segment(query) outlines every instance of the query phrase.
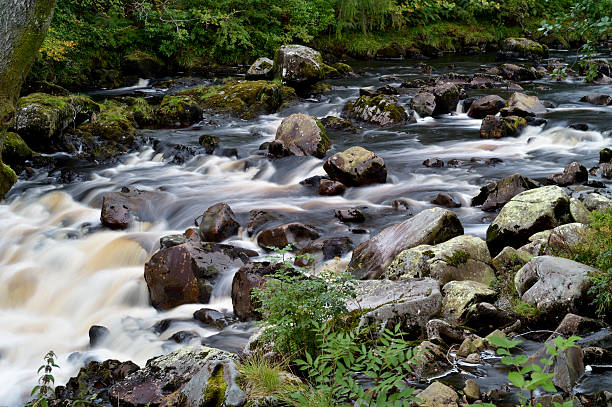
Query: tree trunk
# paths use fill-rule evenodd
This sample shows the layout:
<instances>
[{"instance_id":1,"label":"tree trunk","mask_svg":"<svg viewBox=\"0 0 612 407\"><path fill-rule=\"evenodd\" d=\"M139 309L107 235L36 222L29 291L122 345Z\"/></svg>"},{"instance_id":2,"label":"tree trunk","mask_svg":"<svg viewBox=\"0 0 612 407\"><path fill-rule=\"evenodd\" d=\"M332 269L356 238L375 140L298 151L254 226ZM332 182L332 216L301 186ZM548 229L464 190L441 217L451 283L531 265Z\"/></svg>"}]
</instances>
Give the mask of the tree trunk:
<instances>
[{"instance_id":1,"label":"tree trunk","mask_svg":"<svg viewBox=\"0 0 612 407\"><path fill-rule=\"evenodd\" d=\"M1 162L1 152L6 130L14 115L15 104L26 76L46 35L51 19L56 0L2 0L0 7L0 200L15 181L15 174Z\"/></svg>"}]
</instances>

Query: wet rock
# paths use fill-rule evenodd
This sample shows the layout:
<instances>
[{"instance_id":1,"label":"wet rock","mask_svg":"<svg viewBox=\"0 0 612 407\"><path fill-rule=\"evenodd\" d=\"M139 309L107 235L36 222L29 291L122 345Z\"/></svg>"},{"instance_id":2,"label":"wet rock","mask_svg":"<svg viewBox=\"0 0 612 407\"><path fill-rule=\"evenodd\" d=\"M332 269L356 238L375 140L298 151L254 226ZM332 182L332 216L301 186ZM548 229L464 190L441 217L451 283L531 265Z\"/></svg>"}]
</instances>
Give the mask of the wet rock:
<instances>
[{"instance_id":1,"label":"wet rock","mask_svg":"<svg viewBox=\"0 0 612 407\"><path fill-rule=\"evenodd\" d=\"M271 79L274 74L273 66L274 62L270 59L265 57L261 57L256 60L248 69L246 75L246 79L252 80L267 79Z\"/></svg>"},{"instance_id":2,"label":"wet rock","mask_svg":"<svg viewBox=\"0 0 612 407\"><path fill-rule=\"evenodd\" d=\"M362 96L349 106L348 113L349 118L381 126L386 126L406 122L408 119L408 115L403 107L396 103L395 99L391 97L383 95L379 95L374 97Z\"/></svg>"},{"instance_id":3,"label":"wet rock","mask_svg":"<svg viewBox=\"0 0 612 407\"><path fill-rule=\"evenodd\" d=\"M571 336L579 336L583 337L588 334L598 331L606 326L602 321L577 315L576 314L568 313L559 324L549 339L552 339L556 336L561 335L567 338Z\"/></svg>"},{"instance_id":4,"label":"wet rock","mask_svg":"<svg viewBox=\"0 0 612 407\"><path fill-rule=\"evenodd\" d=\"M458 168L462 166L463 164L464 163L460 160L456 159L452 159L447 162L447 166L450 168Z\"/></svg>"},{"instance_id":5,"label":"wet rock","mask_svg":"<svg viewBox=\"0 0 612 407\"><path fill-rule=\"evenodd\" d=\"M526 68L526 67L513 64L503 64L500 69L501 76L505 79L513 81L529 81L537 79L542 77L542 74L538 72L533 68ZM512 84L519 88L521 87L516 84Z\"/></svg>"},{"instance_id":6,"label":"wet rock","mask_svg":"<svg viewBox=\"0 0 612 407\"><path fill-rule=\"evenodd\" d=\"M584 224L590 224L591 220L591 216L589 211L586 206L583 202L575 198L570 198L570 212L573 219L577 222Z\"/></svg>"},{"instance_id":7,"label":"wet rock","mask_svg":"<svg viewBox=\"0 0 612 407\"><path fill-rule=\"evenodd\" d=\"M517 248L528 242L529 237L538 232L554 228L571 221L570 204L569 198L559 186L547 186L522 192L511 199L503 208L487 230L487 243L491 252L496 255L506 246Z\"/></svg>"},{"instance_id":8,"label":"wet rock","mask_svg":"<svg viewBox=\"0 0 612 407\"><path fill-rule=\"evenodd\" d=\"M359 91L359 96L374 97L378 95L378 93L370 87L371 88L360 88Z\"/></svg>"},{"instance_id":9,"label":"wet rock","mask_svg":"<svg viewBox=\"0 0 612 407\"><path fill-rule=\"evenodd\" d=\"M398 95L399 93L398 88L394 87L390 85L385 85L376 89L376 94L387 95Z\"/></svg>"},{"instance_id":10,"label":"wet rock","mask_svg":"<svg viewBox=\"0 0 612 407\"><path fill-rule=\"evenodd\" d=\"M506 106L501 111L501 116L517 116L522 117L531 116L535 116L540 113L545 113L546 109L536 96L529 96L523 93L514 92L506 102Z\"/></svg>"},{"instance_id":11,"label":"wet rock","mask_svg":"<svg viewBox=\"0 0 612 407\"><path fill-rule=\"evenodd\" d=\"M190 96L182 95L166 95L155 111L155 115L157 124L162 127L186 127L201 121L203 112L202 108Z\"/></svg>"},{"instance_id":12,"label":"wet rock","mask_svg":"<svg viewBox=\"0 0 612 407\"><path fill-rule=\"evenodd\" d=\"M582 201L586 207L590 211L599 211L607 209L612 207L612 199L607 198L600 194L594 193L590 193L583 197Z\"/></svg>"},{"instance_id":13,"label":"wet rock","mask_svg":"<svg viewBox=\"0 0 612 407\"><path fill-rule=\"evenodd\" d=\"M271 144L269 149L270 153L276 156L294 155L299 156L314 156L319 158L323 158L328 149L332 146L321 123L317 118L304 114L299 114L293 114L283 120L277 130L276 134L275 143ZM280 143L280 154L276 143Z\"/></svg>"},{"instance_id":14,"label":"wet rock","mask_svg":"<svg viewBox=\"0 0 612 407\"><path fill-rule=\"evenodd\" d=\"M54 96L42 93L34 93L19 99L16 105L15 117L11 127L12 131L18 134L29 146L37 151L51 151L51 144L56 141L60 134L70 126L75 127L88 120L94 115L100 112L100 106L88 97L84 96Z\"/></svg>"},{"instance_id":15,"label":"wet rock","mask_svg":"<svg viewBox=\"0 0 612 407\"><path fill-rule=\"evenodd\" d=\"M470 379L466 380L465 385L463 389L463 391L468 401L475 401L480 399L481 395L480 387L478 385L474 380Z\"/></svg>"},{"instance_id":16,"label":"wet rock","mask_svg":"<svg viewBox=\"0 0 612 407\"><path fill-rule=\"evenodd\" d=\"M603 178L612 179L612 163L602 163L595 167L590 170L591 174L603 177Z\"/></svg>"},{"instance_id":17,"label":"wet rock","mask_svg":"<svg viewBox=\"0 0 612 407\"><path fill-rule=\"evenodd\" d=\"M339 209L334 211L334 215L342 222L348 223L352 222L359 223L365 221L365 216L359 209L353 208L347 209Z\"/></svg>"},{"instance_id":18,"label":"wet rock","mask_svg":"<svg viewBox=\"0 0 612 407\"><path fill-rule=\"evenodd\" d=\"M124 57L121 63L121 68L124 73L129 76L135 76L141 78L155 78L160 76L165 68L163 62L155 56L143 51L134 51Z\"/></svg>"},{"instance_id":19,"label":"wet rock","mask_svg":"<svg viewBox=\"0 0 612 407\"><path fill-rule=\"evenodd\" d=\"M202 308L202 309L195 311L193 315L194 319L195 319L206 324L217 328L222 329L228 326L229 322L226 318L224 314L214 309Z\"/></svg>"},{"instance_id":20,"label":"wet rock","mask_svg":"<svg viewBox=\"0 0 612 407\"><path fill-rule=\"evenodd\" d=\"M200 342L201 338L199 334L192 330L190 331L184 330L177 332L168 338L168 340L175 342L179 344L187 345L193 343Z\"/></svg>"},{"instance_id":21,"label":"wet rock","mask_svg":"<svg viewBox=\"0 0 612 407\"><path fill-rule=\"evenodd\" d=\"M454 208L461 207L461 203L458 200L458 199L447 193L444 192L440 192L431 202L431 203L449 208Z\"/></svg>"},{"instance_id":22,"label":"wet rock","mask_svg":"<svg viewBox=\"0 0 612 407\"><path fill-rule=\"evenodd\" d=\"M346 186L340 182L327 179L321 179L318 190L319 195L328 196L342 195L346 190Z\"/></svg>"},{"instance_id":23,"label":"wet rock","mask_svg":"<svg viewBox=\"0 0 612 407\"><path fill-rule=\"evenodd\" d=\"M123 187L121 191L108 193L103 196L101 216L101 221L104 226L114 229L124 229L128 227L131 218L135 218L144 221L150 219L150 211L151 203L159 199L162 194L158 192L146 191L139 190L131 187Z\"/></svg>"},{"instance_id":24,"label":"wet rock","mask_svg":"<svg viewBox=\"0 0 612 407\"><path fill-rule=\"evenodd\" d=\"M611 351L597 347L587 347L582 349L583 351L583 357L584 365L612 365L612 351Z\"/></svg>"},{"instance_id":25,"label":"wet rock","mask_svg":"<svg viewBox=\"0 0 612 407\"><path fill-rule=\"evenodd\" d=\"M471 328L478 334L483 336L487 335L493 331L509 325L516 319L508 313L495 307L493 304L485 302L481 302L472 305L467 308L462 315L462 325Z\"/></svg>"},{"instance_id":26,"label":"wet rock","mask_svg":"<svg viewBox=\"0 0 612 407\"><path fill-rule=\"evenodd\" d=\"M526 38L509 38L503 41L500 52L499 50L496 57L498 60L513 59L520 59L539 60L548 57L549 52L547 46Z\"/></svg>"},{"instance_id":27,"label":"wet rock","mask_svg":"<svg viewBox=\"0 0 612 407\"><path fill-rule=\"evenodd\" d=\"M588 131L589 129L589 128L588 124L584 123L573 123L575 124L571 124L567 127L577 130L582 131Z\"/></svg>"},{"instance_id":28,"label":"wet rock","mask_svg":"<svg viewBox=\"0 0 612 407\"><path fill-rule=\"evenodd\" d=\"M241 407L245 401L245 394L236 381L239 375L235 360L235 355L217 349L199 346L187 346L169 354L149 360L146 366L110 388L110 398L117 404L126 406L167 405L183 405L192 407L205 405L216 406Z\"/></svg>"},{"instance_id":29,"label":"wet rock","mask_svg":"<svg viewBox=\"0 0 612 407\"><path fill-rule=\"evenodd\" d=\"M348 268L357 279L374 279L379 277L401 251L423 244L437 244L448 240L463 233L463 228L455 212L439 208L434 208L421 212L412 218L384 229L374 237L364 242L354 249Z\"/></svg>"},{"instance_id":30,"label":"wet rock","mask_svg":"<svg viewBox=\"0 0 612 407\"><path fill-rule=\"evenodd\" d=\"M489 115L496 115L505 105L505 100L497 95L487 95L476 100L472 103L467 113L468 116L473 118L482 119Z\"/></svg>"},{"instance_id":31,"label":"wet rock","mask_svg":"<svg viewBox=\"0 0 612 407\"><path fill-rule=\"evenodd\" d=\"M199 234L202 241L207 242L220 242L234 235L238 232L240 225L235 215L227 203L217 203L206 210L201 217L199 227Z\"/></svg>"},{"instance_id":32,"label":"wet rock","mask_svg":"<svg viewBox=\"0 0 612 407\"><path fill-rule=\"evenodd\" d=\"M212 154L219 145L220 140L219 137L214 136L205 134L205 135L200 136L198 142L200 145L204 147L207 154Z\"/></svg>"},{"instance_id":33,"label":"wet rock","mask_svg":"<svg viewBox=\"0 0 612 407\"><path fill-rule=\"evenodd\" d=\"M251 210L249 213L249 219L246 225L248 235L251 236L256 233L262 230L263 228L268 222L278 219L279 215L270 211L264 210Z\"/></svg>"},{"instance_id":34,"label":"wet rock","mask_svg":"<svg viewBox=\"0 0 612 407\"><path fill-rule=\"evenodd\" d=\"M348 149L341 153L337 153L327 159L322 167L329 175L332 180L338 181L348 186L359 186L377 183L385 183L387 176L387 170L383 159L374 153L363 148L356 146Z\"/></svg>"},{"instance_id":35,"label":"wet rock","mask_svg":"<svg viewBox=\"0 0 612 407\"><path fill-rule=\"evenodd\" d=\"M416 377L426 380L432 378L439 377L453 368L446 357L446 353L442 348L442 347L429 341L424 341L417 347L417 351L420 356L420 360L416 364L411 367L411 371Z\"/></svg>"},{"instance_id":36,"label":"wet rock","mask_svg":"<svg viewBox=\"0 0 612 407\"><path fill-rule=\"evenodd\" d=\"M442 83L435 86L432 93L435 97L435 114L440 114L454 112L460 99L463 99L465 95L465 91L460 87L450 82Z\"/></svg>"},{"instance_id":37,"label":"wet rock","mask_svg":"<svg viewBox=\"0 0 612 407\"><path fill-rule=\"evenodd\" d=\"M484 284L468 280L463 281L451 281L445 284L442 290L443 294L442 311L442 315L455 319L459 319L467 310L472 305L479 302L493 302L497 293Z\"/></svg>"},{"instance_id":38,"label":"wet rock","mask_svg":"<svg viewBox=\"0 0 612 407\"><path fill-rule=\"evenodd\" d=\"M348 311L365 310L361 317L360 324L391 328L399 323L403 330L412 338L419 338L425 335L424 329L427 321L440 311L442 298L440 292L438 282L432 279L426 278L422 279L410 279L398 281L382 280L375 280L359 281L356 290L357 298L348 300L347 305Z\"/></svg>"},{"instance_id":39,"label":"wet rock","mask_svg":"<svg viewBox=\"0 0 612 407\"><path fill-rule=\"evenodd\" d=\"M420 117L425 117L433 115L436 107L436 102L435 97L432 93L426 92L420 92L412 98L410 104L410 108L414 110Z\"/></svg>"},{"instance_id":40,"label":"wet rock","mask_svg":"<svg viewBox=\"0 0 612 407\"><path fill-rule=\"evenodd\" d=\"M534 258L518 271L515 280L516 289L524 302L536 305L539 312L546 320L559 321L567 312L580 313L591 310L591 300L588 290L592 284L588 274L596 270L588 266L567 259L548 256L539 256Z\"/></svg>"},{"instance_id":41,"label":"wet rock","mask_svg":"<svg viewBox=\"0 0 612 407\"><path fill-rule=\"evenodd\" d=\"M333 130L344 131L352 133L357 133L359 129L349 121L345 119L340 118L333 116L328 116L320 120L325 129L329 130Z\"/></svg>"},{"instance_id":42,"label":"wet rock","mask_svg":"<svg viewBox=\"0 0 612 407\"><path fill-rule=\"evenodd\" d=\"M243 266L235 273L232 283L232 290L231 295L234 313L237 318L242 321L247 321L259 319L261 315L256 311L261 305L251 297L253 288L263 288L265 282L266 276L275 273L280 267L269 262L253 262Z\"/></svg>"},{"instance_id":43,"label":"wet rock","mask_svg":"<svg viewBox=\"0 0 612 407\"><path fill-rule=\"evenodd\" d=\"M163 249L155 253L145 265L144 277L148 287L152 304L156 309L167 310L183 304L194 303L208 303L214 285L219 275L228 270L239 267L248 262L248 257L257 256L256 252L231 246L212 243L200 246L192 241L181 245Z\"/></svg>"},{"instance_id":44,"label":"wet rock","mask_svg":"<svg viewBox=\"0 0 612 407\"><path fill-rule=\"evenodd\" d=\"M421 401L416 404L420 407L457 407L459 398L456 392L451 388L441 383L442 382L434 382L416 396L421 400Z\"/></svg>"},{"instance_id":45,"label":"wet rock","mask_svg":"<svg viewBox=\"0 0 612 407\"><path fill-rule=\"evenodd\" d=\"M527 190L536 188L539 186L532 180L519 174L514 174L499 181L488 184L481 188L479 195L473 198L471 204L474 206L482 205L482 210L487 211L495 210L503 206L511 199L518 194Z\"/></svg>"},{"instance_id":46,"label":"wet rock","mask_svg":"<svg viewBox=\"0 0 612 407\"><path fill-rule=\"evenodd\" d=\"M487 347L487 343L482 338L475 336L469 336L462 342L457 352L457 356L466 358L471 355L476 354L483 350Z\"/></svg>"},{"instance_id":47,"label":"wet rock","mask_svg":"<svg viewBox=\"0 0 612 407\"><path fill-rule=\"evenodd\" d=\"M5 135L4 142L0 151L3 162L13 167L21 167L26 161L31 159L33 155L33 151L17 133L7 132Z\"/></svg>"},{"instance_id":48,"label":"wet rock","mask_svg":"<svg viewBox=\"0 0 612 407\"><path fill-rule=\"evenodd\" d=\"M474 280L489 286L495 279L494 272L489 265L491 258L485 241L474 236L466 235L461 235L436 245L421 245L401 251L387 268L383 274L385 278L395 279L421 277L430 277L436 279L442 285L453 280Z\"/></svg>"},{"instance_id":49,"label":"wet rock","mask_svg":"<svg viewBox=\"0 0 612 407\"><path fill-rule=\"evenodd\" d=\"M274 62L276 73L282 80L291 86L303 87L308 86L324 78L325 74L323 60L319 52L311 48L300 45L286 45L279 48L276 54Z\"/></svg>"},{"instance_id":50,"label":"wet rock","mask_svg":"<svg viewBox=\"0 0 612 407\"><path fill-rule=\"evenodd\" d=\"M612 149L608 148L605 148L599 151L599 163L612 163Z\"/></svg>"},{"instance_id":51,"label":"wet rock","mask_svg":"<svg viewBox=\"0 0 612 407\"><path fill-rule=\"evenodd\" d=\"M426 159L423 163L426 167L433 168L440 168L444 166L444 161L439 158L428 158L430 159Z\"/></svg>"},{"instance_id":52,"label":"wet rock","mask_svg":"<svg viewBox=\"0 0 612 407\"><path fill-rule=\"evenodd\" d=\"M352 241L347 237L335 237L333 238L322 238L312 241L303 249L298 252L298 256L309 255L313 257L310 261L302 257L295 260L295 265L303 267L308 266L313 264L313 262L320 263L336 258L342 257L351 251L354 247Z\"/></svg>"},{"instance_id":53,"label":"wet rock","mask_svg":"<svg viewBox=\"0 0 612 407\"><path fill-rule=\"evenodd\" d=\"M103 326L94 325L89 328L88 336L89 334L89 341L90 347L95 347L105 340L110 333L109 329Z\"/></svg>"},{"instance_id":54,"label":"wet rock","mask_svg":"<svg viewBox=\"0 0 612 407\"><path fill-rule=\"evenodd\" d=\"M262 231L257 237L257 244L262 248L267 249L270 247L283 248L290 244L297 249L302 249L307 246L310 241L316 239L321 235L311 227L298 223L294 222L273 227Z\"/></svg>"},{"instance_id":55,"label":"wet rock","mask_svg":"<svg viewBox=\"0 0 612 407\"><path fill-rule=\"evenodd\" d=\"M612 104L612 98L610 95L602 94L590 94L583 96L580 100L581 102L585 102L593 105L602 106L607 106Z\"/></svg>"},{"instance_id":56,"label":"wet rock","mask_svg":"<svg viewBox=\"0 0 612 407\"><path fill-rule=\"evenodd\" d=\"M480 130L480 137L487 139L491 138L512 137L519 136L522 131L527 125L527 121L523 117L515 116L500 117L491 115L487 115L482 122Z\"/></svg>"},{"instance_id":57,"label":"wet rock","mask_svg":"<svg viewBox=\"0 0 612 407\"><path fill-rule=\"evenodd\" d=\"M450 324L449 322L438 319L433 319L427 322L426 327L427 337L429 341L439 344L449 343L449 344L462 342L469 333L469 331Z\"/></svg>"},{"instance_id":58,"label":"wet rock","mask_svg":"<svg viewBox=\"0 0 612 407\"><path fill-rule=\"evenodd\" d=\"M563 173L553 174L548 177L548 180L560 186L565 186L588 181L588 171L583 165L576 161L575 161L565 166Z\"/></svg>"}]
</instances>

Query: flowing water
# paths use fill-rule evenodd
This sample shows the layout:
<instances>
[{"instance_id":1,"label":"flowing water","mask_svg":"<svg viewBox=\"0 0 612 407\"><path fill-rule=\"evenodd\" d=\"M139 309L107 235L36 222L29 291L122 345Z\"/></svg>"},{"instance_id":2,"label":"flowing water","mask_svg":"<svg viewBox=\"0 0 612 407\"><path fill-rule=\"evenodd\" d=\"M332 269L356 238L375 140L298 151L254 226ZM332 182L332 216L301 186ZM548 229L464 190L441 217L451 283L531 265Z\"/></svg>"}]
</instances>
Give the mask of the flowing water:
<instances>
[{"instance_id":1,"label":"flowing water","mask_svg":"<svg viewBox=\"0 0 612 407\"><path fill-rule=\"evenodd\" d=\"M203 305L185 305L168 312L158 312L149 305L147 288L143 278L143 264L159 246L159 237L184 231L209 205L227 201L244 224L253 209L271 209L282 213L283 219L313 224L325 236L349 236L355 245L384 228L426 208L438 192L451 191L463 204L456 211L468 233L482 237L494 215L468 206L483 184L518 172L537 179L562 170L567 163L577 160L589 168L597 163L599 149L611 145L612 107L592 107L577 101L587 93L612 93L612 86L586 86L576 82L537 82L526 86L526 90L544 84L551 89L535 91L539 97L558 105L543 116L550 122L545 126L527 128L520 137L486 141L479 138L480 121L469 118L459 107L456 113L389 128L364 128L357 134L329 132L335 153L357 144L381 155L388 166L388 184L349 189L342 197L322 197L299 181L323 173L322 160L310 157L291 157L275 160L266 159L258 148L262 142L271 141L282 118L299 111L320 117L340 115L346 102L358 96L359 87L381 87L380 75L392 74L404 79L422 77L414 60L357 65L362 77L334 81L334 90L317 99L304 101L278 113L248 121L208 115L202 123L189 129L144 131L149 141L140 150L122 158L119 165L97 167L65 157L67 167L84 176L83 181L62 185L58 173L39 172L27 180L20 180L0 208L0 396L0 406L16 406L22 404L36 380L36 371L45 353L52 348L59 356L55 383L62 384L89 360L119 359L133 361L142 366L147 359L181 346L167 339L178 331L192 330L214 342L219 331L194 322L191 315ZM162 197L147 208L151 222L138 222L125 231L110 231L100 226L100 207L103 194L118 190L124 185L163 192ZM172 145L180 144L196 145L200 134L219 135L223 149L237 148L237 157L199 155L181 165L173 164ZM446 72L472 73L494 63L492 58L456 56L429 61L437 75ZM207 307L231 311L230 293L232 273L226 274L214 288L212 302ZM356 230L334 218L333 209L357 207L364 211L368 220ZM89 349L88 328L93 325L108 326L110 334L99 347ZM425 168L422 160L433 157L462 160L459 168ZM229 328L218 337L225 341L246 337L253 329L244 324ZM231 243L259 250L244 231ZM506 97L510 94L501 90L470 90L470 97L491 93ZM590 124L590 131L571 130L565 126L577 122ZM136 87L120 90L117 94L145 89L149 82L140 82ZM404 197L410 209L393 207L392 201ZM159 321L174 321L160 334ZM502 162L486 163L490 158L499 158ZM406 103L409 96L400 96L401 103Z\"/></svg>"}]
</instances>

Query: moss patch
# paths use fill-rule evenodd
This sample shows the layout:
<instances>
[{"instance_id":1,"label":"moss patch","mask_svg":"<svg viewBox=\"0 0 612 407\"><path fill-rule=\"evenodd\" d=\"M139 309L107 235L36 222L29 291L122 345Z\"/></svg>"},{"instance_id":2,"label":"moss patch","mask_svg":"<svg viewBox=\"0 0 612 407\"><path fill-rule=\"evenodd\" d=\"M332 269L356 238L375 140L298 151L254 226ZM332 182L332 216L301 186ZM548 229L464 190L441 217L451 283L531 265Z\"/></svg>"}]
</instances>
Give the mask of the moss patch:
<instances>
[{"instance_id":1,"label":"moss patch","mask_svg":"<svg viewBox=\"0 0 612 407\"><path fill-rule=\"evenodd\" d=\"M27 160L31 158L33 154L32 150L28 146L18 134L10 132L7 132L2 149L2 157L3 161L12 166L23 164Z\"/></svg>"},{"instance_id":2,"label":"moss patch","mask_svg":"<svg viewBox=\"0 0 612 407\"><path fill-rule=\"evenodd\" d=\"M456 267L467 262L467 261L470 257L468 253L466 251L462 250L458 250L452 254L453 255L445 259L445 262L451 266Z\"/></svg>"},{"instance_id":3,"label":"moss patch","mask_svg":"<svg viewBox=\"0 0 612 407\"><path fill-rule=\"evenodd\" d=\"M203 391L204 396L204 400L201 407L222 407L224 404L227 385L223 378L223 368L222 364L218 364L208 380L206 387Z\"/></svg>"},{"instance_id":4,"label":"moss patch","mask_svg":"<svg viewBox=\"0 0 612 407\"><path fill-rule=\"evenodd\" d=\"M6 194L17 181L17 176L13 170L7 165L1 162L0 163L0 199L3 199Z\"/></svg>"}]
</instances>

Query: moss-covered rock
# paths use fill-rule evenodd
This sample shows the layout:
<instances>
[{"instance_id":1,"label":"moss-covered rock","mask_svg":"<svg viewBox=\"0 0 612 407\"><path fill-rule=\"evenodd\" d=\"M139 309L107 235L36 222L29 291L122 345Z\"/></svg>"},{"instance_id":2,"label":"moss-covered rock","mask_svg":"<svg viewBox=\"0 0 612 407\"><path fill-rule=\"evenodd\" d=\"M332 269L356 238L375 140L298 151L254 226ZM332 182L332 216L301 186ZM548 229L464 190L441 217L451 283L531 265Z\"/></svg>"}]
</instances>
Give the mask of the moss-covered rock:
<instances>
[{"instance_id":1,"label":"moss-covered rock","mask_svg":"<svg viewBox=\"0 0 612 407\"><path fill-rule=\"evenodd\" d=\"M303 114L292 114L283 120L277 130L275 141L269 145L269 149L270 153L278 157L287 155L324 157L327 150L331 147L331 143L322 124L317 118Z\"/></svg>"},{"instance_id":2,"label":"moss-covered rock","mask_svg":"<svg viewBox=\"0 0 612 407\"><path fill-rule=\"evenodd\" d=\"M403 107L396 103L396 100L388 96L382 95L372 97L366 96L361 96L356 102L352 103L347 107L349 118L383 126L391 125L406 122L408 119L408 115Z\"/></svg>"},{"instance_id":3,"label":"moss-covered rock","mask_svg":"<svg viewBox=\"0 0 612 407\"><path fill-rule=\"evenodd\" d=\"M385 183L387 176L387 170L383 159L374 153L359 146L355 146L350 148L343 152L335 154L326 160L323 166L324 170L328 173L331 179L342 183L349 186L358 186L376 183Z\"/></svg>"},{"instance_id":4,"label":"moss-covered rock","mask_svg":"<svg viewBox=\"0 0 612 407\"><path fill-rule=\"evenodd\" d=\"M216 112L228 114L250 120L260 114L268 114L277 112L284 105L292 101L297 97L294 90L277 82L271 81L236 81L232 80L220 86L202 87L179 92L178 96L190 96L203 108Z\"/></svg>"},{"instance_id":5,"label":"moss-covered rock","mask_svg":"<svg viewBox=\"0 0 612 407\"><path fill-rule=\"evenodd\" d=\"M519 136L522 130L527 126L527 122L525 118L517 116L500 117L492 115L487 115L481 123L480 133L480 137L486 139L490 138L513 137Z\"/></svg>"},{"instance_id":6,"label":"moss-covered rock","mask_svg":"<svg viewBox=\"0 0 612 407\"><path fill-rule=\"evenodd\" d=\"M246 74L246 78L250 80L267 79L271 79L274 73L273 70L273 61L268 58L263 57L257 59L249 68Z\"/></svg>"},{"instance_id":7,"label":"moss-covered rock","mask_svg":"<svg viewBox=\"0 0 612 407\"><path fill-rule=\"evenodd\" d=\"M456 110L459 100L465 98L465 92L462 87L451 82L441 82L433 88L432 92L435 97L435 114L441 114L453 112Z\"/></svg>"},{"instance_id":8,"label":"moss-covered rock","mask_svg":"<svg viewBox=\"0 0 612 407\"><path fill-rule=\"evenodd\" d=\"M17 134L12 132L8 132L3 144L1 157L4 162L12 166L19 166L32 157L33 153L32 151L21 137Z\"/></svg>"},{"instance_id":9,"label":"moss-covered rock","mask_svg":"<svg viewBox=\"0 0 612 407\"><path fill-rule=\"evenodd\" d=\"M347 64L339 62L339 63L334 64L333 66L336 70L338 72L342 75L347 76L353 73L354 71L352 67Z\"/></svg>"},{"instance_id":10,"label":"moss-covered rock","mask_svg":"<svg viewBox=\"0 0 612 407\"><path fill-rule=\"evenodd\" d=\"M442 289L443 294L442 309L442 314L446 317L459 319L471 305L481 302L493 302L496 295L496 292L484 284L473 281L466 280L464 281L451 281L444 285Z\"/></svg>"},{"instance_id":11,"label":"moss-covered rock","mask_svg":"<svg viewBox=\"0 0 612 407\"><path fill-rule=\"evenodd\" d=\"M177 96L166 95L162 100L161 104L156 108L155 113L157 124L161 127L184 127L198 122L202 120L202 110L192 97L185 95L175 95Z\"/></svg>"},{"instance_id":12,"label":"moss-covered rock","mask_svg":"<svg viewBox=\"0 0 612 407\"><path fill-rule=\"evenodd\" d=\"M3 199L6 194L12 187L17 181L17 176L13 170L7 165L0 161L0 199Z\"/></svg>"},{"instance_id":13,"label":"moss-covered rock","mask_svg":"<svg viewBox=\"0 0 612 407\"><path fill-rule=\"evenodd\" d=\"M49 151L54 140L65 130L70 126L74 127L90 119L92 115L100 112L100 106L88 97L84 96L54 96L42 93L35 93L22 98L17 102L15 119L11 128L22 137L31 148L42 151Z\"/></svg>"},{"instance_id":14,"label":"moss-covered rock","mask_svg":"<svg viewBox=\"0 0 612 407\"><path fill-rule=\"evenodd\" d=\"M502 42L501 50L497 54L497 60L514 59L524 59L539 60L543 58L547 58L549 54L549 50L547 46L526 38L508 38Z\"/></svg>"},{"instance_id":15,"label":"moss-covered rock","mask_svg":"<svg viewBox=\"0 0 612 407\"><path fill-rule=\"evenodd\" d=\"M122 70L125 74L146 78L150 78L155 77L162 73L164 68L164 63L157 57L149 53L142 51L134 51L123 58L121 66Z\"/></svg>"},{"instance_id":16,"label":"moss-covered rock","mask_svg":"<svg viewBox=\"0 0 612 407\"><path fill-rule=\"evenodd\" d=\"M282 81L292 86L296 86L300 88L309 86L325 77L325 66L321 54L317 51L311 48L300 45L284 45L277 51L274 62L277 77L281 78Z\"/></svg>"}]
</instances>

